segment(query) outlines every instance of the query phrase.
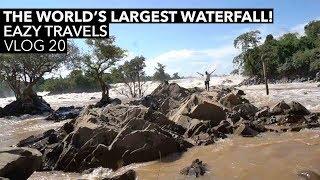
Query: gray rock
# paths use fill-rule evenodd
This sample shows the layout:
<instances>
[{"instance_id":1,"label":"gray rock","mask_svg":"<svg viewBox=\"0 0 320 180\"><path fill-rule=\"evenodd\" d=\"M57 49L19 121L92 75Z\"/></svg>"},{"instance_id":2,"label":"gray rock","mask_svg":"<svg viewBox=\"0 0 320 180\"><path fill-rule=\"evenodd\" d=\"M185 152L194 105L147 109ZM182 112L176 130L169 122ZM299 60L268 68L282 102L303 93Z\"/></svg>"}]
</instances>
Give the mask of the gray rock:
<instances>
[{"instance_id":1,"label":"gray rock","mask_svg":"<svg viewBox=\"0 0 320 180\"><path fill-rule=\"evenodd\" d=\"M8 178L13 180L16 179L26 179L35 171L40 169L42 164L42 158L41 160L42 155L38 150L29 148L2 148L4 149L0 149L0 177L3 177Z\"/></svg>"}]
</instances>

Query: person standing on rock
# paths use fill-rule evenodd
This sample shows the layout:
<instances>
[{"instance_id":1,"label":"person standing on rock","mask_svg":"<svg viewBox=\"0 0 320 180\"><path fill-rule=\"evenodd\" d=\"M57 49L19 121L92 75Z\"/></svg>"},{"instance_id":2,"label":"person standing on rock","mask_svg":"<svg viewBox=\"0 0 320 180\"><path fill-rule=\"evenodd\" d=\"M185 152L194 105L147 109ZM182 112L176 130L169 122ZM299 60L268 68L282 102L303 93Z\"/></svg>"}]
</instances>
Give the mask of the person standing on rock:
<instances>
[{"instance_id":1,"label":"person standing on rock","mask_svg":"<svg viewBox=\"0 0 320 180\"><path fill-rule=\"evenodd\" d=\"M205 88L208 92L209 90L209 88L210 84L209 86L210 80L210 78L212 74L215 70L214 70L210 73L209 74L206 70L205 73L206 74L202 74L198 72L197 73L202 76L205 77Z\"/></svg>"}]
</instances>

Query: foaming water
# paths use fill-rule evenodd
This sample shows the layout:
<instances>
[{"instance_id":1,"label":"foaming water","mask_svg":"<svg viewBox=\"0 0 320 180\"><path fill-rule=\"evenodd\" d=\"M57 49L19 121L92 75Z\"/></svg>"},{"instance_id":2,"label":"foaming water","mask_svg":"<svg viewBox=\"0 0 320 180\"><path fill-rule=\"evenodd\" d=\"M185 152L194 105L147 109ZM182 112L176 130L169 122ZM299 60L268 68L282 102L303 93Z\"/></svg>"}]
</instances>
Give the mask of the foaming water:
<instances>
[{"instance_id":1,"label":"foaming water","mask_svg":"<svg viewBox=\"0 0 320 180\"><path fill-rule=\"evenodd\" d=\"M296 101L300 103L310 110L316 112L320 112L320 105L319 101L320 97L320 89L317 83L288 83L284 84L269 84L270 95L266 95L265 90L265 85L243 86L239 88L245 91L247 99L258 107L267 106L273 105L282 100L289 102L290 101Z\"/></svg>"},{"instance_id":2,"label":"foaming water","mask_svg":"<svg viewBox=\"0 0 320 180\"><path fill-rule=\"evenodd\" d=\"M40 134L41 133L47 130L57 128L63 125L66 121L55 123L48 121L44 120L44 116L33 116L25 115L27 116L18 117L14 117L0 118L0 148L15 145L21 140L22 140L32 135Z\"/></svg>"}]
</instances>

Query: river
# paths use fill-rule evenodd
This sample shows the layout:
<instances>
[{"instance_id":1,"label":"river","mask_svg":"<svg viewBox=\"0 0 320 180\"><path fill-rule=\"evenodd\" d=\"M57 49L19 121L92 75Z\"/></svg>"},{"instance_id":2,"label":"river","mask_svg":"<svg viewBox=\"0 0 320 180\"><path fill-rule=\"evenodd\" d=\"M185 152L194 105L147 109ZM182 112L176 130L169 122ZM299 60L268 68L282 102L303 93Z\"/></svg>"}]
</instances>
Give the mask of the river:
<instances>
[{"instance_id":1,"label":"river","mask_svg":"<svg viewBox=\"0 0 320 180\"><path fill-rule=\"evenodd\" d=\"M233 136L219 141L212 145L195 147L182 154L175 154L157 161L139 164L134 164L121 169L117 173L126 169L131 168L136 169L139 180L150 179L187 179L178 172L197 158L208 164L209 172L199 179L203 180L214 179L250 179L254 180L259 179L297 179L297 172L307 169L315 172L320 173L320 129L313 130L303 130L299 132L275 133L265 133L253 138L248 138ZM295 83L291 84L284 84L270 85L270 89L271 95L265 96L263 85L240 87L247 93L246 98L259 107L266 105L272 105L281 100L289 101L294 100L300 102L313 112L320 112L320 90L315 83ZM60 127L64 122L56 123L45 121L43 116L26 116L16 118L0 118L0 147L4 147L16 144L19 141L31 135L37 134L49 129ZM74 93L70 94L44 96L44 99L50 103L55 109L61 106L68 106L73 105L78 106L93 103L98 100L100 93ZM83 175L74 173L52 172L36 172L28 179L77 179L82 178L95 179L99 179L111 173L110 170L101 168L89 175ZM176 83L186 87L193 86L202 86L202 80L193 80L191 84L189 80L181 80ZM14 99L12 98L2 98L0 101L0 106L3 106ZM214 81L217 84L222 83L221 78ZM112 92L111 96L118 97L117 92ZM157 85L155 83L148 92L152 91Z\"/></svg>"}]
</instances>

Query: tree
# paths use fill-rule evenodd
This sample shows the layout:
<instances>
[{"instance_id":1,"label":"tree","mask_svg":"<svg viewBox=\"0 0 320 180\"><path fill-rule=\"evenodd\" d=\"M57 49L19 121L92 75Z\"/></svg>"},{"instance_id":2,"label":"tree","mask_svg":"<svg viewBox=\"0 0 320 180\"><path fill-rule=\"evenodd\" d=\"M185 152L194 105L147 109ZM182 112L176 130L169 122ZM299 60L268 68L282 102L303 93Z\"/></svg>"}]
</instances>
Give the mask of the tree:
<instances>
[{"instance_id":1,"label":"tree","mask_svg":"<svg viewBox=\"0 0 320 180\"><path fill-rule=\"evenodd\" d=\"M268 79L267 70L268 63L274 59L274 56L272 46L272 41L274 40L272 35L270 33L266 38L265 42L263 46L261 46L262 51L261 53L261 57L263 72L264 79L266 87L266 94L269 95Z\"/></svg>"},{"instance_id":2,"label":"tree","mask_svg":"<svg viewBox=\"0 0 320 180\"><path fill-rule=\"evenodd\" d=\"M179 72L177 72L173 74L172 79L181 79L181 78L178 73Z\"/></svg>"},{"instance_id":3,"label":"tree","mask_svg":"<svg viewBox=\"0 0 320 180\"><path fill-rule=\"evenodd\" d=\"M244 58L243 57L246 52L250 49L257 47L259 42L260 42L261 37L260 36L260 31L256 30L257 31L252 31L244 33L237 37L234 41L234 47L238 49L241 49L242 52L237 56L233 59L233 62L241 68L244 62Z\"/></svg>"},{"instance_id":4,"label":"tree","mask_svg":"<svg viewBox=\"0 0 320 180\"><path fill-rule=\"evenodd\" d=\"M122 80L126 86L129 92L130 96L134 98L138 97L142 97L144 93L144 89L143 87L145 83L145 73L144 69L146 65L145 64L145 58L142 56L136 56L136 57L130 60L131 61L126 61L123 65L119 67L119 71L121 74ZM128 93L124 92L121 93L128 96Z\"/></svg>"},{"instance_id":5,"label":"tree","mask_svg":"<svg viewBox=\"0 0 320 180\"><path fill-rule=\"evenodd\" d=\"M304 28L305 32L307 36L313 39L319 39L320 37L320 22L319 20L317 21L312 21L307 24Z\"/></svg>"},{"instance_id":6,"label":"tree","mask_svg":"<svg viewBox=\"0 0 320 180\"><path fill-rule=\"evenodd\" d=\"M125 53L126 51L119 47L120 46L115 45L115 38L116 37L112 36L110 38L106 39L87 39L86 42L92 49L93 51L91 55L92 56L87 55L85 56L84 61L84 65L89 74L99 83L102 93L102 97L101 102L109 102L110 98L109 97L109 85L104 79L106 71L116 64L116 63L124 57L125 57Z\"/></svg>"},{"instance_id":7,"label":"tree","mask_svg":"<svg viewBox=\"0 0 320 180\"><path fill-rule=\"evenodd\" d=\"M33 88L43 77L46 74L58 69L64 65L70 65L78 55L78 49L74 47L70 43L67 54L4 54L0 56L1 63L0 66L0 79L7 83L10 88L14 93L17 100L27 101L31 101L37 97L37 95Z\"/></svg>"},{"instance_id":8,"label":"tree","mask_svg":"<svg viewBox=\"0 0 320 180\"><path fill-rule=\"evenodd\" d=\"M243 74L250 76L255 76L262 77L264 73L260 70L263 69L263 63L265 63L264 65L267 78L280 79L280 78L293 79L303 77L309 78L310 77L315 77L315 74L320 70L319 67L320 32L320 21L313 21L305 26L305 36L300 37L295 33L287 33L276 39L274 39L272 35L268 35L265 42L261 44L257 43L259 41L254 38L260 39L253 33L246 33L239 36L234 42L234 46L242 50L241 54L234 59L234 63L236 64L240 61L240 66L243 70Z\"/></svg>"},{"instance_id":9,"label":"tree","mask_svg":"<svg viewBox=\"0 0 320 180\"><path fill-rule=\"evenodd\" d=\"M153 79L159 81L163 82L168 80L170 79L170 75L165 72L165 65L161 64L162 63L157 63L158 68L157 66L155 69L156 71L153 76Z\"/></svg>"}]
</instances>

